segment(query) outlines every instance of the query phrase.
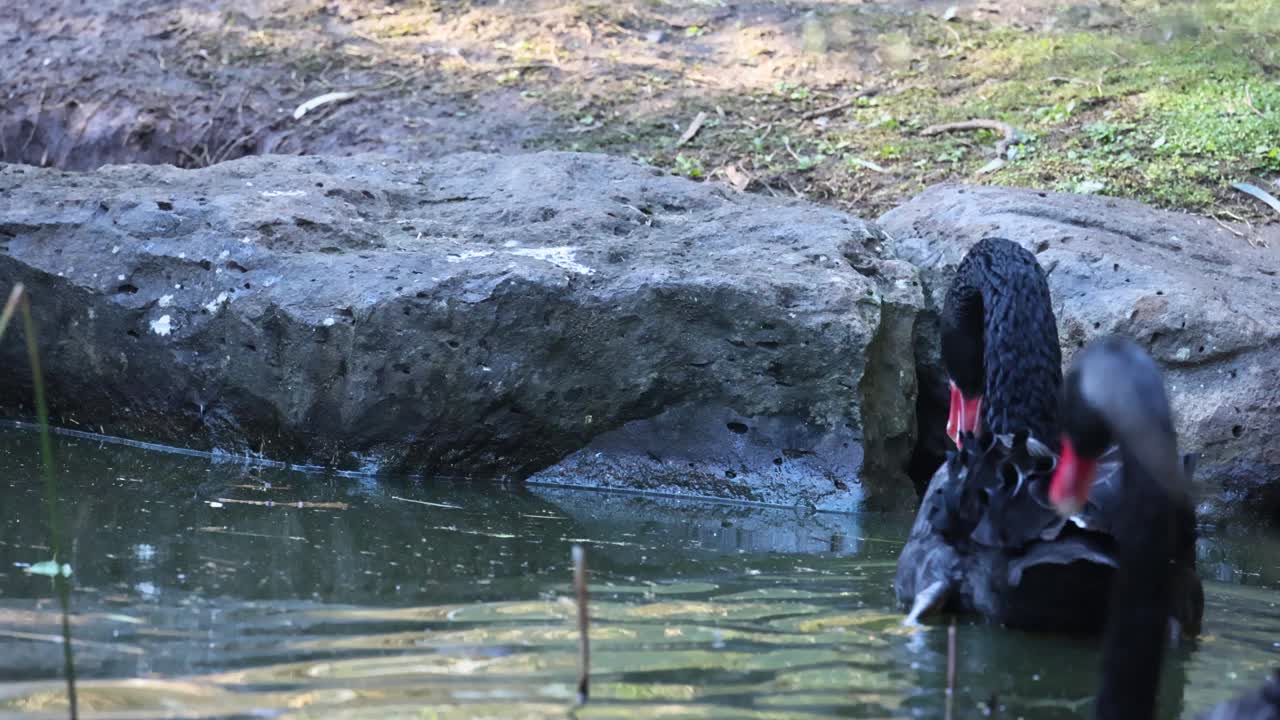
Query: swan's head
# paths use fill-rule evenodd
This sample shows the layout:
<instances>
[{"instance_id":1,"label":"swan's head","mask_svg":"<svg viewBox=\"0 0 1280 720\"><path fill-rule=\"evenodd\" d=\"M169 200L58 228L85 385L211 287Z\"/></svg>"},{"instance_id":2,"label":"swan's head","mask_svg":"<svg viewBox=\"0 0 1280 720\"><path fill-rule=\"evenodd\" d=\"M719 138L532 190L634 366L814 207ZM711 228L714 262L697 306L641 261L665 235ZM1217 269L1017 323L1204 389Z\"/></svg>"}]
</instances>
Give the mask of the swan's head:
<instances>
[{"instance_id":1,"label":"swan's head","mask_svg":"<svg viewBox=\"0 0 1280 720\"><path fill-rule=\"evenodd\" d=\"M950 382L950 407L946 433L959 448L964 434L1009 433L1026 432L1051 445L1056 443L1058 394L1062 379L1059 341L1046 274L1032 253L1011 240L987 236L970 248L955 270L940 313L941 357Z\"/></svg>"},{"instance_id":2,"label":"swan's head","mask_svg":"<svg viewBox=\"0 0 1280 720\"><path fill-rule=\"evenodd\" d=\"M985 377L984 357L985 331L982 287L988 280L980 270L978 256L971 250L959 267L948 290L941 319L941 357L950 382L950 402L946 433L957 447L961 447L961 435L968 433L977 434L980 428L981 408Z\"/></svg>"},{"instance_id":3,"label":"swan's head","mask_svg":"<svg viewBox=\"0 0 1280 720\"><path fill-rule=\"evenodd\" d=\"M1130 339L1112 336L1096 340L1076 355L1064 381L1060 419L1062 426L1061 455L1050 485L1049 496L1059 513L1069 516L1079 512L1087 501L1096 476L1098 459L1114 442L1121 445L1127 462L1137 462L1143 475L1158 480L1168 492L1184 492L1183 472L1178 456L1171 414L1161 372L1150 356Z\"/></svg>"}]
</instances>

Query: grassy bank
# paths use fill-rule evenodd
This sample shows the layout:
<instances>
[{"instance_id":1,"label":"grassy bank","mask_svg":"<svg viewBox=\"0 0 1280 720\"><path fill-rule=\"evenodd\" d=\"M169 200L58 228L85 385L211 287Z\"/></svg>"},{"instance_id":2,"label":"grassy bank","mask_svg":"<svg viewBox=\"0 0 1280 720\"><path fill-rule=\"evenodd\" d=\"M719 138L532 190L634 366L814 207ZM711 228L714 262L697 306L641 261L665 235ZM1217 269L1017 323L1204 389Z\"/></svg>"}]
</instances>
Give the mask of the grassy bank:
<instances>
[{"instance_id":1,"label":"grassy bank","mask_svg":"<svg viewBox=\"0 0 1280 720\"><path fill-rule=\"evenodd\" d=\"M183 68L231 125L273 122L301 101L325 92L354 90L362 100L303 127L286 151L330 152L347 148L402 149L416 158L459 149L547 148L593 150L633 156L690 177L717 177L757 191L800 195L872 216L933 182L956 180L1111 194L1197 212L1253 220L1275 216L1267 207L1229 187L1237 179L1268 187L1280 174L1280 4L1270 0L973 0L783 0L729 3L718 0L529 0L499 4L454 0L352 1L337 5L319 0L281 0L268 14L186 7L174 13L138 18L160 66ZM931 125L976 119L1006 124L1014 134L1002 157L995 156L1000 130L924 133Z\"/></svg>"},{"instance_id":2,"label":"grassy bank","mask_svg":"<svg viewBox=\"0 0 1280 720\"><path fill-rule=\"evenodd\" d=\"M570 144L574 147L628 153L690 176L724 175L729 180L822 199L863 211L877 212L933 182L952 179L1132 197L1161 206L1232 217L1261 218L1271 211L1228 187L1233 180L1264 183L1280 175L1280 5L1261 0L1233 2L1130 3L1104 26L1026 30L973 21L948 21L923 15L873 18L881 28L874 52L885 60L877 73L864 79L860 96L847 108L821 113L860 88L777 82L769 87L681 97L657 115L631 112L638 91L612 93L594 104L590 115L609 119ZM929 125L986 118L1008 124L1017 135L997 164L997 131L922 134ZM682 146L674 122L683 128L701 111L708 117L697 134ZM576 101L575 94L561 89L562 101ZM821 49L821 31L812 42Z\"/></svg>"}]
</instances>

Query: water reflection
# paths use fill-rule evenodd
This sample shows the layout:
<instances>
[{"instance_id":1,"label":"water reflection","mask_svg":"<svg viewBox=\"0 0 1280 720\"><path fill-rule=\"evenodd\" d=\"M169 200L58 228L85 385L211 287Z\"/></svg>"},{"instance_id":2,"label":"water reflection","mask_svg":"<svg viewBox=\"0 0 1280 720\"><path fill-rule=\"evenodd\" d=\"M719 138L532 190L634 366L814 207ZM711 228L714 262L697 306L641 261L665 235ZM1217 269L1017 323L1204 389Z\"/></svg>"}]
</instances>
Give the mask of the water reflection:
<instances>
[{"instance_id":1,"label":"water reflection","mask_svg":"<svg viewBox=\"0 0 1280 720\"><path fill-rule=\"evenodd\" d=\"M563 717L574 692L574 635L568 561L571 543L588 544L593 572L593 700L581 717L661 714L728 717L933 717L942 714L946 636L941 627L909 633L892 610L892 571L908 516L851 517L550 488L520 489L483 484L385 482L244 467L64 438L60 440L76 586L73 625L86 717L420 716ZM56 610L48 579L26 574L23 567L48 558L35 444L27 432L0 432L0 714L64 716ZM1244 531L1203 541L1200 556L1208 582L1207 634L1195 648L1180 648L1166 675L1165 717L1188 713L1256 683L1277 659L1280 621L1276 538ZM958 717L982 717L994 705L1005 717L1079 717L1094 689L1097 643L966 625L960 629Z\"/></svg>"}]
</instances>

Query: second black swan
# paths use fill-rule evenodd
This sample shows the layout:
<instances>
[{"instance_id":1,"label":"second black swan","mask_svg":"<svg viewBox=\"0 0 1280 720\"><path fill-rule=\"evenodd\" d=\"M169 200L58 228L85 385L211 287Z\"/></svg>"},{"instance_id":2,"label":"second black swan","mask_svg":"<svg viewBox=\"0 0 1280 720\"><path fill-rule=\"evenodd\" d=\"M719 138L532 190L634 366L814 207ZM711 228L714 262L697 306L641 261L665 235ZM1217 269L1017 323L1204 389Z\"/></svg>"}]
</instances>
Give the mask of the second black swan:
<instances>
[{"instance_id":1,"label":"second black swan","mask_svg":"<svg viewBox=\"0 0 1280 720\"><path fill-rule=\"evenodd\" d=\"M1057 461L1062 358L1046 275L1031 252L1008 240L987 237L965 255L946 296L941 317L942 357L952 385L948 430L957 445L930 481L897 568L894 591L912 623L935 612L974 613L999 624L1026 629L1098 632L1103 628L1111 582L1118 564L1115 534L1119 457L1113 452L1099 459L1097 478L1080 508L1068 517L1058 515L1048 497L1049 480ZM1192 610L1175 617L1181 634L1196 634L1201 612ZM1194 543L1194 523L1187 528Z\"/></svg>"},{"instance_id":2,"label":"second black swan","mask_svg":"<svg viewBox=\"0 0 1280 720\"><path fill-rule=\"evenodd\" d=\"M1113 583L1104 638L1101 683L1093 714L1099 720L1148 720L1154 717L1161 664L1165 649L1166 618L1203 612L1203 591L1194 569L1194 536L1188 537L1188 518L1193 518L1189 479L1177 450L1177 441L1162 375L1150 356L1130 340L1112 337L1096 341L1078 353L1066 378L1062 405L1062 455L1051 482L1050 499L1064 516L1076 514L1099 478L1099 459L1115 444L1122 462L1116 503L1119 570ZM1280 673L1273 674L1261 688L1220 705L1204 716L1209 720L1280 720Z\"/></svg>"}]
</instances>

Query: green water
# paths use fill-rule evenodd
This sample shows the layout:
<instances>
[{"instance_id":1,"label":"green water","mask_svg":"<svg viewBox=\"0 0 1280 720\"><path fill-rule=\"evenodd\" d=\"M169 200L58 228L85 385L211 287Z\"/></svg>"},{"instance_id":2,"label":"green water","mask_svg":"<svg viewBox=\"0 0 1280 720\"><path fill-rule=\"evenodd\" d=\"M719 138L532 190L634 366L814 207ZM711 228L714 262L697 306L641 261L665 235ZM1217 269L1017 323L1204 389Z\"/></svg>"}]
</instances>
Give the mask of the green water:
<instances>
[{"instance_id":1,"label":"green water","mask_svg":"<svg viewBox=\"0 0 1280 720\"><path fill-rule=\"evenodd\" d=\"M424 481L388 481L247 467L78 439L59 438L75 585L72 620L82 717L566 717L575 691L576 635L570 585L570 546L585 544L592 572L593 699L577 717L943 717L947 646L946 629L907 630L894 608L891 586L895 560L910 520L907 515L850 517L558 489ZM57 604L48 578L27 574L25 566L49 559L35 436L27 431L0 431L0 717L65 717ZM1205 635L1194 648L1181 648L1166 671L1164 711L1182 717L1260 682L1264 672L1280 660L1280 541L1272 534L1243 532L1201 540L1200 555L1208 598ZM959 628L955 717L987 717L993 702L1005 718L1081 718L1094 688L1098 648L1093 640L1031 635L970 623Z\"/></svg>"}]
</instances>

